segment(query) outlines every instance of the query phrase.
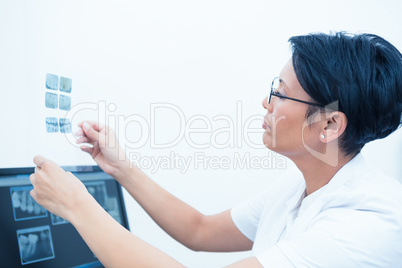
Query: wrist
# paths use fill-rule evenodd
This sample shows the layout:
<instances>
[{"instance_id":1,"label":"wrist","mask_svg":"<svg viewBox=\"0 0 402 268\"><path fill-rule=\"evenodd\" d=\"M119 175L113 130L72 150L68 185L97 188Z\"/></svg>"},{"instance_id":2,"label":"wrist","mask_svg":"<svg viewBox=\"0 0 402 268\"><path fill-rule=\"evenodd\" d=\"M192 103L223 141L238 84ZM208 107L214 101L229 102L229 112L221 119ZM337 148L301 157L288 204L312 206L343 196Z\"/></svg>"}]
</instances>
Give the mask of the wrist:
<instances>
[{"instance_id":1,"label":"wrist","mask_svg":"<svg viewBox=\"0 0 402 268\"><path fill-rule=\"evenodd\" d=\"M117 167L115 171L112 175L120 184L124 184L125 181L128 180L133 177L135 178L136 176L140 171L140 169L134 164L129 161L124 161L124 164L120 165L118 169Z\"/></svg>"},{"instance_id":2,"label":"wrist","mask_svg":"<svg viewBox=\"0 0 402 268\"><path fill-rule=\"evenodd\" d=\"M93 197L89 192L84 193L86 194L77 195L74 201L74 202L69 203L72 205L67 210L66 220L75 226L80 220L85 219L85 215L90 211L94 204L97 204L96 200Z\"/></svg>"}]
</instances>

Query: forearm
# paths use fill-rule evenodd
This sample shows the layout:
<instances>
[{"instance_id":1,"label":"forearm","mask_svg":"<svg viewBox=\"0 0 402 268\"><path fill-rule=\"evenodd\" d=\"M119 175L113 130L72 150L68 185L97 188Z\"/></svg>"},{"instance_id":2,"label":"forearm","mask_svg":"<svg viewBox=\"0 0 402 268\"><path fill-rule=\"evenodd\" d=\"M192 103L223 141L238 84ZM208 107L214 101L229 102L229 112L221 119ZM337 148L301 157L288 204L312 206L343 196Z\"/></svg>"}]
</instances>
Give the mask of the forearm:
<instances>
[{"instance_id":1,"label":"forearm","mask_svg":"<svg viewBox=\"0 0 402 268\"><path fill-rule=\"evenodd\" d=\"M89 195L88 195L82 205L73 211L70 221L80 234L89 247L102 263L105 267L181 267L181 265L169 256L140 239L128 231L117 222Z\"/></svg>"},{"instance_id":2,"label":"forearm","mask_svg":"<svg viewBox=\"0 0 402 268\"><path fill-rule=\"evenodd\" d=\"M197 244L196 237L197 231L204 216L195 209L171 194L156 183L135 166L116 175L115 177L130 194L143 208L160 227L175 239L189 248L194 249Z\"/></svg>"}]
</instances>

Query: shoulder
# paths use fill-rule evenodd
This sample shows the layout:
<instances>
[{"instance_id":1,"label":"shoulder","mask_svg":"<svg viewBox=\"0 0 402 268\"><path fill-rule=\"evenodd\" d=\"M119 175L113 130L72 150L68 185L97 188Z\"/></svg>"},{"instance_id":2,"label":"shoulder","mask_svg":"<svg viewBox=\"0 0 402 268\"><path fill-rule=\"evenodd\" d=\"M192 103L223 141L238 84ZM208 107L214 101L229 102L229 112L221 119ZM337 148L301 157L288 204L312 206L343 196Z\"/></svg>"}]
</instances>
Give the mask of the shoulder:
<instances>
[{"instance_id":1,"label":"shoulder","mask_svg":"<svg viewBox=\"0 0 402 268\"><path fill-rule=\"evenodd\" d=\"M395 179L387 175L379 169L369 166L361 155L358 155L342 168L324 188L325 188L321 197L325 199L330 203L342 204L347 207L365 208L372 207L373 209L378 208L384 209L380 204L392 207L398 210L402 210L402 188L402 184Z\"/></svg>"},{"instance_id":2,"label":"shoulder","mask_svg":"<svg viewBox=\"0 0 402 268\"><path fill-rule=\"evenodd\" d=\"M327 222L345 223L345 227L349 228L353 225L361 226L371 222L371 226L376 232L379 227L385 232L395 230L395 228L402 230L402 184L393 178L385 174L380 170L369 166L360 158L351 163L335 175L333 179L319 192L317 197L309 209L312 213L311 216L315 218L314 222L319 222L323 220ZM402 239L402 232L398 232L398 236Z\"/></svg>"},{"instance_id":3,"label":"shoulder","mask_svg":"<svg viewBox=\"0 0 402 268\"><path fill-rule=\"evenodd\" d=\"M360 175L347 181L339 193L339 195L348 200L353 198L359 206L364 206L379 207L379 205L396 206L400 210L402 210L402 184L395 179L388 176L378 169L369 168Z\"/></svg>"},{"instance_id":4,"label":"shoulder","mask_svg":"<svg viewBox=\"0 0 402 268\"><path fill-rule=\"evenodd\" d=\"M370 221L375 231L379 231L379 227L384 232L395 230L395 228L402 230L402 184L397 181L393 178L386 175L381 171L373 168L369 168L356 177L350 178L340 187L334 191L322 195L316 200L320 203L321 211L317 216L322 219L326 218L338 221L348 222L348 226L356 224L366 224ZM402 232L398 231L398 235L402 240Z\"/></svg>"},{"instance_id":5,"label":"shoulder","mask_svg":"<svg viewBox=\"0 0 402 268\"><path fill-rule=\"evenodd\" d=\"M367 169L358 176L351 178L336 190L320 195L306 212L305 216L311 215L310 221L305 234L311 241L315 237L320 237L320 247L340 248L346 255L340 252L337 258L354 261L358 260L360 264L364 263L371 267L393 267L402 260L402 185L394 179L375 169ZM321 243L323 238L325 242ZM385 265L393 263L389 266Z\"/></svg>"},{"instance_id":6,"label":"shoulder","mask_svg":"<svg viewBox=\"0 0 402 268\"><path fill-rule=\"evenodd\" d=\"M386 175L382 171L372 168L365 172L359 177L347 183L343 196L354 196L356 202L355 206L361 209L369 210L375 212L385 215L394 214L392 215L397 216L402 220L402 184L395 179Z\"/></svg>"}]
</instances>

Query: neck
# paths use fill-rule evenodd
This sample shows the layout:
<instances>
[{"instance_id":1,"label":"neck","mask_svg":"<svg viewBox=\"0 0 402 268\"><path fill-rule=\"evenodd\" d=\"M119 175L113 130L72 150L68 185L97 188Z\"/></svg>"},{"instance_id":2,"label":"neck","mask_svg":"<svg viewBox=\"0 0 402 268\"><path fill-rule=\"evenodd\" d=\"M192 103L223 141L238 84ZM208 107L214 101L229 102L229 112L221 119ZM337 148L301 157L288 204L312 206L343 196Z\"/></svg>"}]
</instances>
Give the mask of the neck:
<instances>
[{"instance_id":1,"label":"neck","mask_svg":"<svg viewBox=\"0 0 402 268\"><path fill-rule=\"evenodd\" d=\"M353 158L353 156L345 156L341 154L337 156L337 159L333 159L330 161L324 161L321 159L317 158L309 153L298 157L289 157L295 163L298 168L302 173L306 183L306 194L308 195L316 191L328 183L341 168Z\"/></svg>"}]
</instances>

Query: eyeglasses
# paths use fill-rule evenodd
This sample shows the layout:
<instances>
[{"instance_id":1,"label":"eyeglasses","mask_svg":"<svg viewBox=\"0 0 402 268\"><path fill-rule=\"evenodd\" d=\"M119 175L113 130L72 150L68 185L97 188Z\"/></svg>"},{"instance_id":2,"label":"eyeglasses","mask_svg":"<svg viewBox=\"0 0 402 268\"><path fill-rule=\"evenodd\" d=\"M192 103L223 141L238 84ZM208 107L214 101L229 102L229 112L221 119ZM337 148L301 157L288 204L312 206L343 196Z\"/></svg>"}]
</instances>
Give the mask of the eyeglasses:
<instances>
[{"instance_id":1,"label":"eyeglasses","mask_svg":"<svg viewBox=\"0 0 402 268\"><path fill-rule=\"evenodd\" d=\"M268 94L268 99L267 103L269 104L271 100L271 97L274 96L285 99L287 99L303 103L310 105L321 107L323 107L325 106L317 103L308 102L303 100L301 100L284 96L277 91L278 87L279 87L280 83L279 77L275 77L272 82L271 86L271 90L269 96Z\"/></svg>"}]
</instances>

